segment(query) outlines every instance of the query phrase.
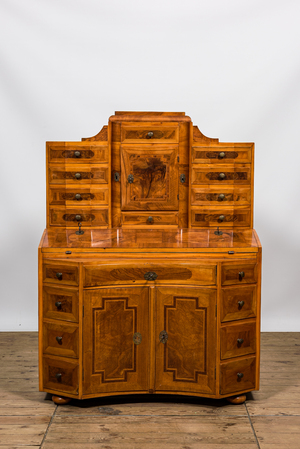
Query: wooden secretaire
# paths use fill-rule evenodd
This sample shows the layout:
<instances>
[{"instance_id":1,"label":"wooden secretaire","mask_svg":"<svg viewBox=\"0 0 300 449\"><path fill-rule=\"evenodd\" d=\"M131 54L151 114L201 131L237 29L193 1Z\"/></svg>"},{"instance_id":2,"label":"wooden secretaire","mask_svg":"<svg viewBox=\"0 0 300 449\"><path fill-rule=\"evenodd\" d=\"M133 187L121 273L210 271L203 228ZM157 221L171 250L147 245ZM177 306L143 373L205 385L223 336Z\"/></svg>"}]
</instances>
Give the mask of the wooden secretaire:
<instances>
[{"instance_id":1,"label":"wooden secretaire","mask_svg":"<svg viewBox=\"0 0 300 449\"><path fill-rule=\"evenodd\" d=\"M253 169L254 147L253 143L224 143L205 137L184 113L117 112L96 136L77 142L47 142L47 224L39 248L39 322L40 390L51 393L55 403L66 403L72 398L80 399L128 393L156 393L185 394L214 398L228 398L231 402L240 403L246 399L245 393L259 388L261 252L261 246L253 225Z\"/></svg>"}]
</instances>

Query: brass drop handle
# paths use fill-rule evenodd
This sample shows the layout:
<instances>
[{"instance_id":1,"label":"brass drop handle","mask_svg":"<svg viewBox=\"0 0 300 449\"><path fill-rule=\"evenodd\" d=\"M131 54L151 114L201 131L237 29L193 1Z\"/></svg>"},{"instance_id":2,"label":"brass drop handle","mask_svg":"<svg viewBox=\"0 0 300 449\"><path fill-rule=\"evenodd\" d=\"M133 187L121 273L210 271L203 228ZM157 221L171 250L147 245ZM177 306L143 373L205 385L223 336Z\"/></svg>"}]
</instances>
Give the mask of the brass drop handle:
<instances>
[{"instance_id":1,"label":"brass drop handle","mask_svg":"<svg viewBox=\"0 0 300 449\"><path fill-rule=\"evenodd\" d=\"M56 272L56 276L58 280L62 280L62 273L58 272L57 274Z\"/></svg>"},{"instance_id":2,"label":"brass drop handle","mask_svg":"<svg viewBox=\"0 0 300 449\"><path fill-rule=\"evenodd\" d=\"M80 214L76 214L75 217L76 221L81 221L82 220L82 216Z\"/></svg>"},{"instance_id":3,"label":"brass drop handle","mask_svg":"<svg viewBox=\"0 0 300 449\"><path fill-rule=\"evenodd\" d=\"M223 222L225 218L225 216L224 215L220 215L219 217L219 221L222 221Z\"/></svg>"},{"instance_id":4,"label":"brass drop handle","mask_svg":"<svg viewBox=\"0 0 300 449\"><path fill-rule=\"evenodd\" d=\"M151 132L148 132L147 136L149 139L153 137L154 135L154 133L150 131Z\"/></svg>"},{"instance_id":5,"label":"brass drop handle","mask_svg":"<svg viewBox=\"0 0 300 449\"><path fill-rule=\"evenodd\" d=\"M240 272L239 273L239 280L241 280L245 277L245 273L242 271Z\"/></svg>"},{"instance_id":6,"label":"brass drop handle","mask_svg":"<svg viewBox=\"0 0 300 449\"><path fill-rule=\"evenodd\" d=\"M76 179L80 179L81 178L81 174L80 173L76 173L75 176Z\"/></svg>"},{"instance_id":7,"label":"brass drop handle","mask_svg":"<svg viewBox=\"0 0 300 449\"><path fill-rule=\"evenodd\" d=\"M237 373L237 375L238 379L239 379L243 378L244 374L242 373Z\"/></svg>"},{"instance_id":8,"label":"brass drop handle","mask_svg":"<svg viewBox=\"0 0 300 449\"><path fill-rule=\"evenodd\" d=\"M221 201L225 199L225 195L224 194L220 194L218 198L219 198Z\"/></svg>"},{"instance_id":9,"label":"brass drop handle","mask_svg":"<svg viewBox=\"0 0 300 449\"><path fill-rule=\"evenodd\" d=\"M62 344L62 337L61 336L57 336L56 339L59 344Z\"/></svg>"},{"instance_id":10,"label":"brass drop handle","mask_svg":"<svg viewBox=\"0 0 300 449\"><path fill-rule=\"evenodd\" d=\"M241 344L245 341L241 338L238 338L237 341L238 344Z\"/></svg>"},{"instance_id":11,"label":"brass drop handle","mask_svg":"<svg viewBox=\"0 0 300 449\"><path fill-rule=\"evenodd\" d=\"M54 303L56 304L54 305L58 308L56 309L60 309L62 305L63 304L59 301L58 301Z\"/></svg>"},{"instance_id":12,"label":"brass drop handle","mask_svg":"<svg viewBox=\"0 0 300 449\"><path fill-rule=\"evenodd\" d=\"M153 223L154 220L152 216L149 216L147 220L148 223Z\"/></svg>"},{"instance_id":13,"label":"brass drop handle","mask_svg":"<svg viewBox=\"0 0 300 449\"><path fill-rule=\"evenodd\" d=\"M74 152L75 157L78 158L81 156L81 152L77 150Z\"/></svg>"},{"instance_id":14,"label":"brass drop handle","mask_svg":"<svg viewBox=\"0 0 300 449\"><path fill-rule=\"evenodd\" d=\"M239 301L238 300L238 304L241 309L244 305L245 304L243 300Z\"/></svg>"},{"instance_id":15,"label":"brass drop handle","mask_svg":"<svg viewBox=\"0 0 300 449\"><path fill-rule=\"evenodd\" d=\"M80 200L82 199L81 195L78 193L76 194L75 195L75 199L79 201Z\"/></svg>"},{"instance_id":16,"label":"brass drop handle","mask_svg":"<svg viewBox=\"0 0 300 449\"><path fill-rule=\"evenodd\" d=\"M221 180L225 179L226 176L225 173L220 173L219 175L219 179L223 179Z\"/></svg>"},{"instance_id":17,"label":"brass drop handle","mask_svg":"<svg viewBox=\"0 0 300 449\"><path fill-rule=\"evenodd\" d=\"M224 158L225 156L225 152L220 152L219 154L219 158Z\"/></svg>"},{"instance_id":18,"label":"brass drop handle","mask_svg":"<svg viewBox=\"0 0 300 449\"><path fill-rule=\"evenodd\" d=\"M55 376L57 380L61 380L62 374L61 373L57 373Z\"/></svg>"}]
</instances>

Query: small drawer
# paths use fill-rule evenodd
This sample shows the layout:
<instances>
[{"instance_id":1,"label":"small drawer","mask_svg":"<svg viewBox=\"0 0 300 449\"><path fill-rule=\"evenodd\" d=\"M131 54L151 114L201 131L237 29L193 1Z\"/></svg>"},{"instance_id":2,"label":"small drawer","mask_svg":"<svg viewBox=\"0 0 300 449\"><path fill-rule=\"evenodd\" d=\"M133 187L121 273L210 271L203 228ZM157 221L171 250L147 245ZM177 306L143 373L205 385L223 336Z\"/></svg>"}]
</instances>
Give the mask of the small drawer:
<instances>
[{"instance_id":1,"label":"small drawer","mask_svg":"<svg viewBox=\"0 0 300 449\"><path fill-rule=\"evenodd\" d=\"M210 209L200 208L202 209L191 209L191 225L201 227L231 227L229 228L238 227L249 227L251 220L251 210L245 207L226 208L220 209L211 207Z\"/></svg>"},{"instance_id":2,"label":"small drawer","mask_svg":"<svg viewBox=\"0 0 300 449\"><path fill-rule=\"evenodd\" d=\"M109 163L108 150L108 145L81 145L58 143L47 143L48 155L48 159L49 163L73 163L77 164L90 163Z\"/></svg>"},{"instance_id":3,"label":"small drawer","mask_svg":"<svg viewBox=\"0 0 300 449\"><path fill-rule=\"evenodd\" d=\"M75 325L67 325L44 322L43 327L43 350L44 354L48 354L60 356L78 358L78 348L79 344L78 333L78 327Z\"/></svg>"},{"instance_id":4,"label":"small drawer","mask_svg":"<svg viewBox=\"0 0 300 449\"><path fill-rule=\"evenodd\" d=\"M160 213L151 211L147 213L138 213L122 212L122 227L128 227L162 227L170 226L177 227L178 225L178 212Z\"/></svg>"},{"instance_id":5,"label":"small drawer","mask_svg":"<svg viewBox=\"0 0 300 449\"><path fill-rule=\"evenodd\" d=\"M221 364L220 375L220 394L227 394L234 393L239 391L250 390L255 389L256 357L247 357L249 358L223 363Z\"/></svg>"},{"instance_id":6,"label":"small drawer","mask_svg":"<svg viewBox=\"0 0 300 449\"><path fill-rule=\"evenodd\" d=\"M248 318L256 317L257 291L257 286L255 285L253 286L233 287L229 288L225 288L221 289L220 317L222 323L224 322L243 319Z\"/></svg>"},{"instance_id":7,"label":"small drawer","mask_svg":"<svg viewBox=\"0 0 300 449\"><path fill-rule=\"evenodd\" d=\"M43 289L43 317L45 318L66 321L74 322L78 322L78 289L70 289L58 287L51 287L45 286Z\"/></svg>"},{"instance_id":8,"label":"small drawer","mask_svg":"<svg viewBox=\"0 0 300 449\"><path fill-rule=\"evenodd\" d=\"M216 184L221 185L225 184L230 185L250 185L251 181L251 165L244 165L240 164L242 165L236 166L205 167L194 165L192 168L192 185L201 185Z\"/></svg>"},{"instance_id":9,"label":"small drawer","mask_svg":"<svg viewBox=\"0 0 300 449\"><path fill-rule=\"evenodd\" d=\"M243 164L247 163L251 163L252 159L253 144L235 144L231 146L229 145L196 145L192 147L192 163L205 164L217 164L236 163Z\"/></svg>"},{"instance_id":10,"label":"small drawer","mask_svg":"<svg viewBox=\"0 0 300 449\"><path fill-rule=\"evenodd\" d=\"M57 206L71 206L75 207L79 205L108 205L109 199L109 191L107 187L86 187L82 186L74 187L67 187L64 186L60 187L50 187L49 192L49 204Z\"/></svg>"},{"instance_id":11,"label":"small drawer","mask_svg":"<svg viewBox=\"0 0 300 449\"><path fill-rule=\"evenodd\" d=\"M199 188L191 188L191 205L194 206L210 206L210 205L222 207L227 206L251 206L251 187L246 187L234 188L234 186L226 186L222 187L218 186L214 186Z\"/></svg>"},{"instance_id":12,"label":"small drawer","mask_svg":"<svg viewBox=\"0 0 300 449\"><path fill-rule=\"evenodd\" d=\"M79 208L61 208L50 208L50 225L55 226L63 226L78 227L78 223L81 223L83 227L93 227L108 226L108 209L103 209L89 208L85 209Z\"/></svg>"},{"instance_id":13,"label":"small drawer","mask_svg":"<svg viewBox=\"0 0 300 449\"><path fill-rule=\"evenodd\" d=\"M68 165L69 166L50 166L48 173L49 184L61 184L68 185L76 183L78 186L82 184L108 184L109 174L108 167L94 166L81 166L79 165L76 167Z\"/></svg>"},{"instance_id":14,"label":"small drawer","mask_svg":"<svg viewBox=\"0 0 300 449\"><path fill-rule=\"evenodd\" d=\"M238 323L226 326L221 329L221 360L242 356L249 354L254 354L256 351L256 322L250 322L252 323L240 324Z\"/></svg>"},{"instance_id":15,"label":"small drawer","mask_svg":"<svg viewBox=\"0 0 300 449\"><path fill-rule=\"evenodd\" d=\"M122 284L127 283L136 285L145 284L149 285L166 284L170 283L180 285L192 284L199 285L216 285L216 265L202 265L198 263L185 262L169 264L165 263L156 263L144 260L138 264L128 261L123 261L120 268L120 262L116 262L94 265L85 265L83 279L84 287L92 287L105 285Z\"/></svg>"},{"instance_id":16,"label":"small drawer","mask_svg":"<svg viewBox=\"0 0 300 449\"><path fill-rule=\"evenodd\" d=\"M55 357L43 357L43 387L46 391L49 390L54 390L58 391L65 392L76 395L78 394L79 383L78 368L78 363L72 362L73 361L67 362Z\"/></svg>"},{"instance_id":17,"label":"small drawer","mask_svg":"<svg viewBox=\"0 0 300 449\"><path fill-rule=\"evenodd\" d=\"M257 265L255 262L251 263L243 262L238 263L223 263L221 270L221 282L223 286L228 285L241 284L256 283L258 276L257 269Z\"/></svg>"},{"instance_id":18,"label":"small drawer","mask_svg":"<svg viewBox=\"0 0 300 449\"><path fill-rule=\"evenodd\" d=\"M147 143L145 144L154 143L177 143L179 140L179 130L178 123L171 124L167 123L148 122L148 123L143 122L139 124L133 123L122 124L121 131L121 142L126 143Z\"/></svg>"},{"instance_id":19,"label":"small drawer","mask_svg":"<svg viewBox=\"0 0 300 449\"><path fill-rule=\"evenodd\" d=\"M45 263L43 267L43 282L49 282L58 284L73 285L78 285L78 269L77 265L69 265L55 264Z\"/></svg>"}]
</instances>

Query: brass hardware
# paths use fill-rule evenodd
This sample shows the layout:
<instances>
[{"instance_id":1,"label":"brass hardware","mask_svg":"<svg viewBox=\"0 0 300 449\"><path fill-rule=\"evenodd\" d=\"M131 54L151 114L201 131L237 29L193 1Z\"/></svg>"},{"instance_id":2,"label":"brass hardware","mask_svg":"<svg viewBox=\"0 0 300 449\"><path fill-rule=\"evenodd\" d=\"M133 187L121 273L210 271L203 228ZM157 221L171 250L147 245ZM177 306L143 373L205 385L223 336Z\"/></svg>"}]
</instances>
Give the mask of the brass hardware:
<instances>
[{"instance_id":1,"label":"brass hardware","mask_svg":"<svg viewBox=\"0 0 300 449\"><path fill-rule=\"evenodd\" d=\"M152 138L154 135L154 133L150 131L149 133L148 131L147 138Z\"/></svg>"},{"instance_id":2,"label":"brass hardware","mask_svg":"<svg viewBox=\"0 0 300 449\"><path fill-rule=\"evenodd\" d=\"M225 152L220 152L219 154L219 158L224 158L225 156Z\"/></svg>"},{"instance_id":3,"label":"brass hardware","mask_svg":"<svg viewBox=\"0 0 300 449\"><path fill-rule=\"evenodd\" d=\"M65 254L71 254L73 252L69 251L66 251Z\"/></svg>"},{"instance_id":4,"label":"brass hardware","mask_svg":"<svg viewBox=\"0 0 300 449\"><path fill-rule=\"evenodd\" d=\"M62 280L62 273L58 273L60 272L56 273L56 276L58 280Z\"/></svg>"},{"instance_id":5,"label":"brass hardware","mask_svg":"<svg viewBox=\"0 0 300 449\"><path fill-rule=\"evenodd\" d=\"M214 233L216 235L222 235L223 233L221 230L220 231L218 226L217 229Z\"/></svg>"},{"instance_id":6,"label":"brass hardware","mask_svg":"<svg viewBox=\"0 0 300 449\"><path fill-rule=\"evenodd\" d=\"M186 177L185 174L181 174L180 177L180 182L183 183L186 181Z\"/></svg>"},{"instance_id":7,"label":"brass hardware","mask_svg":"<svg viewBox=\"0 0 300 449\"><path fill-rule=\"evenodd\" d=\"M158 276L155 272L148 272L144 274L144 278L147 280L152 281L156 280Z\"/></svg>"},{"instance_id":8,"label":"brass hardware","mask_svg":"<svg viewBox=\"0 0 300 449\"><path fill-rule=\"evenodd\" d=\"M149 216L147 220L148 223L153 223L154 220L152 216Z\"/></svg>"},{"instance_id":9,"label":"brass hardware","mask_svg":"<svg viewBox=\"0 0 300 449\"><path fill-rule=\"evenodd\" d=\"M219 198L221 201L225 199L225 195L224 194L220 194L218 198Z\"/></svg>"},{"instance_id":10,"label":"brass hardware","mask_svg":"<svg viewBox=\"0 0 300 449\"><path fill-rule=\"evenodd\" d=\"M75 220L77 221L81 221L82 220L82 216L80 214L76 214L75 216Z\"/></svg>"},{"instance_id":11,"label":"brass hardware","mask_svg":"<svg viewBox=\"0 0 300 449\"><path fill-rule=\"evenodd\" d=\"M76 179L80 179L81 178L81 174L80 173L76 173L75 176Z\"/></svg>"},{"instance_id":12,"label":"brass hardware","mask_svg":"<svg viewBox=\"0 0 300 449\"><path fill-rule=\"evenodd\" d=\"M238 338L237 341L238 344L241 344L245 341L241 338Z\"/></svg>"},{"instance_id":13,"label":"brass hardware","mask_svg":"<svg viewBox=\"0 0 300 449\"><path fill-rule=\"evenodd\" d=\"M141 343L142 339L142 335L138 332L136 332L135 334L134 332L133 339L134 344L139 345Z\"/></svg>"},{"instance_id":14,"label":"brass hardware","mask_svg":"<svg viewBox=\"0 0 300 449\"><path fill-rule=\"evenodd\" d=\"M224 221L225 217L224 215L220 215L219 218L220 221Z\"/></svg>"},{"instance_id":15,"label":"brass hardware","mask_svg":"<svg viewBox=\"0 0 300 449\"><path fill-rule=\"evenodd\" d=\"M54 305L58 308L56 309L60 309L62 305L63 304L59 301L58 301L54 303L56 304Z\"/></svg>"},{"instance_id":16,"label":"brass hardware","mask_svg":"<svg viewBox=\"0 0 300 449\"><path fill-rule=\"evenodd\" d=\"M81 200L82 199L80 194L76 193L78 194L75 194L75 199L77 200Z\"/></svg>"},{"instance_id":17,"label":"brass hardware","mask_svg":"<svg viewBox=\"0 0 300 449\"><path fill-rule=\"evenodd\" d=\"M220 173L219 176L220 179L225 179L226 176L225 173Z\"/></svg>"},{"instance_id":18,"label":"brass hardware","mask_svg":"<svg viewBox=\"0 0 300 449\"><path fill-rule=\"evenodd\" d=\"M239 271L239 280L243 280L241 279L245 277L245 274L242 270L240 273Z\"/></svg>"},{"instance_id":19,"label":"brass hardware","mask_svg":"<svg viewBox=\"0 0 300 449\"><path fill-rule=\"evenodd\" d=\"M114 175L114 180L115 182L119 182L120 180L120 174L117 172L115 172Z\"/></svg>"},{"instance_id":20,"label":"brass hardware","mask_svg":"<svg viewBox=\"0 0 300 449\"><path fill-rule=\"evenodd\" d=\"M234 254L234 251L228 251L228 254Z\"/></svg>"},{"instance_id":21,"label":"brass hardware","mask_svg":"<svg viewBox=\"0 0 300 449\"><path fill-rule=\"evenodd\" d=\"M164 344L166 343L168 339L168 335L166 331L164 330L160 332L159 337L160 342Z\"/></svg>"},{"instance_id":22,"label":"brass hardware","mask_svg":"<svg viewBox=\"0 0 300 449\"><path fill-rule=\"evenodd\" d=\"M62 344L62 337L61 336L57 336L56 339L59 344Z\"/></svg>"},{"instance_id":23,"label":"brass hardware","mask_svg":"<svg viewBox=\"0 0 300 449\"><path fill-rule=\"evenodd\" d=\"M76 235L80 235L84 234L84 231L81 230L81 227L82 225L79 221L78 226L79 228L78 229L75 233Z\"/></svg>"},{"instance_id":24,"label":"brass hardware","mask_svg":"<svg viewBox=\"0 0 300 449\"><path fill-rule=\"evenodd\" d=\"M244 374L242 373L237 373L237 375L238 379L239 379L243 378Z\"/></svg>"},{"instance_id":25,"label":"brass hardware","mask_svg":"<svg viewBox=\"0 0 300 449\"><path fill-rule=\"evenodd\" d=\"M61 373L57 373L55 376L57 380L61 380L62 374Z\"/></svg>"},{"instance_id":26,"label":"brass hardware","mask_svg":"<svg viewBox=\"0 0 300 449\"><path fill-rule=\"evenodd\" d=\"M244 304L245 304L243 300L239 301L238 300L238 304L240 308L242 308Z\"/></svg>"},{"instance_id":27,"label":"brass hardware","mask_svg":"<svg viewBox=\"0 0 300 449\"><path fill-rule=\"evenodd\" d=\"M134 176L131 174L129 174L128 177L128 183L133 183L134 180Z\"/></svg>"},{"instance_id":28,"label":"brass hardware","mask_svg":"<svg viewBox=\"0 0 300 449\"><path fill-rule=\"evenodd\" d=\"M75 157L78 158L81 156L81 152L77 150L74 152Z\"/></svg>"}]
</instances>

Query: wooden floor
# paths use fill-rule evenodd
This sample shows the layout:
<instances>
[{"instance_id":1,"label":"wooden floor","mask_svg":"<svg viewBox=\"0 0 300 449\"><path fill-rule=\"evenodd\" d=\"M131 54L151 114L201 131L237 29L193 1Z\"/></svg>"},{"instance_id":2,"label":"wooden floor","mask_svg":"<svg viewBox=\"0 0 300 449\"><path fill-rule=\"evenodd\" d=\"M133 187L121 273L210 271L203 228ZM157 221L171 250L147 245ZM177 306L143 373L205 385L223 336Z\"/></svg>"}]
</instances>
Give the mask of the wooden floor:
<instances>
[{"instance_id":1,"label":"wooden floor","mask_svg":"<svg viewBox=\"0 0 300 449\"><path fill-rule=\"evenodd\" d=\"M38 391L38 382L37 333L0 333L0 357L1 361L0 382L0 449L9 448L77 449L81 448L126 449L222 449L256 449L300 449L300 333L262 333L261 390L248 395L246 404L235 406L223 401L206 400L194 398L173 396L125 396L85 401L73 401L65 406L57 406L52 403L50 396Z\"/></svg>"}]
</instances>

